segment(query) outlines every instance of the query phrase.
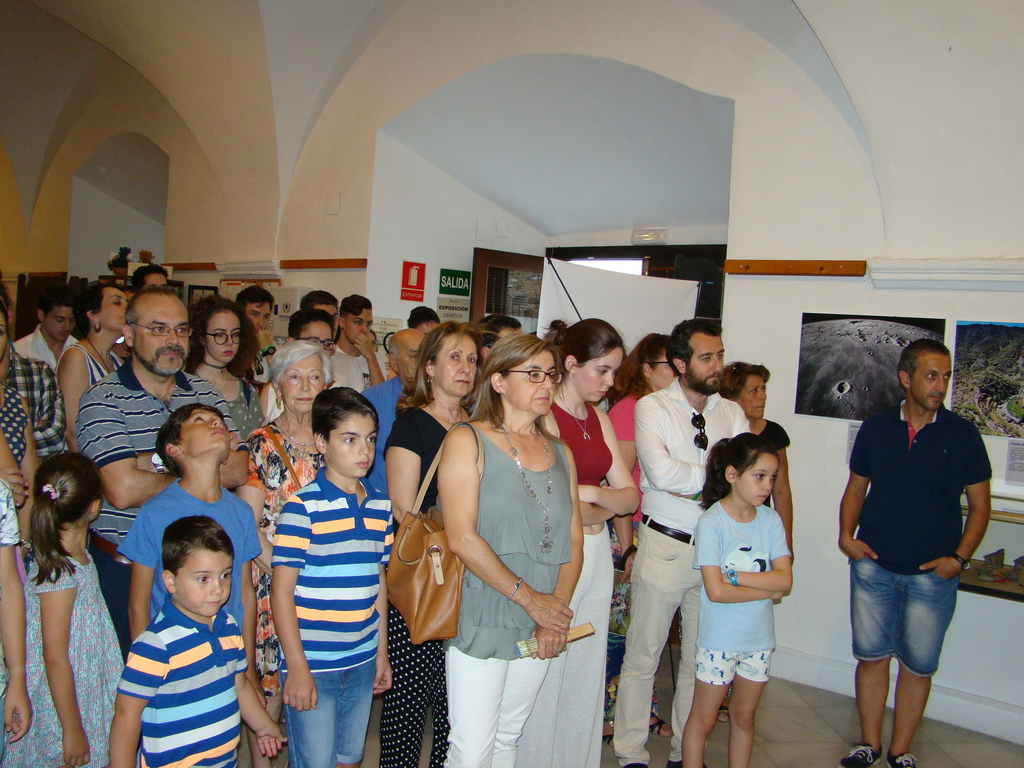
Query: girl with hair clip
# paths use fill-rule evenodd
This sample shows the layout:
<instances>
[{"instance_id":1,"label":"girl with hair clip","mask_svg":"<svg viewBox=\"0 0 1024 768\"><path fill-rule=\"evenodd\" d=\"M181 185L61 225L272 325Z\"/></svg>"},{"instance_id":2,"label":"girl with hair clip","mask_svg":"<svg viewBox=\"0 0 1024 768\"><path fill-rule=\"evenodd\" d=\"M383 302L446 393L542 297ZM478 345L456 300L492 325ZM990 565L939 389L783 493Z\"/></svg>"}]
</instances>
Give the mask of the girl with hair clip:
<instances>
[{"instance_id":1,"label":"girl with hair clip","mask_svg":"<svg viewBox=\"0 0 1024 768\"><path fill-rule=\"evenodd\" d=\"M605 412L594 406L604 399L624 358L623 342L617 331L605 321L591 317L569 326L561 320L552 322L546 338L559 348L566 374L554 398L546 426L570 447L576 471L584 537L583 569L569 606L574 614L574 626L592 622L596 636L583 640L552 663L537 703L525 727L518 754L518 766L563 765L598 768L603 730L605 674L610 601L613 589L613 567L608 522L619 515L632 516L639 499L630 469L622 457L611 422Z\"/></svg>"},{"instance_id":2,"label":"girl with hair clip","mask_svg":"<svg viewBox=\"0 0 1024 768\"><path fill-rule=\"evenodd\" d=\"M709 453L701 504L706 510L697 522L694 567L700 569L703 582L700 600L693 702L682 736L683 768L700 768L703 764L707 737L714 726L720 706L731 683L733 691L730 708L729 768L748 768L752 754L755 714L768 674L775 643L773 601L786 595L792 587L791 557L781 517L767 505L780 466L774 445L758 434L744 433L717 443Z\"/></svg>"},{"instance_id":3,"label":"girl with hair clip","mask_svg":"<svg viewBox=\"0 0 1024 768\"><path fill-rule=\"evenodd\" d=\"M102 767L108 764L108 737L120 671L123 666L116 635L100 590L96 569L87 553L88 525L99 513L102 486L98 466L81 454L67 453L47 458L38 468L33 489L34 501L30 525L31 550L28 560L25 594L27 638L26 675L29 695L34 707L32 727L24 738L10 746L4 760L5 768L49 765Z\"/></svg>"}]
</instances>

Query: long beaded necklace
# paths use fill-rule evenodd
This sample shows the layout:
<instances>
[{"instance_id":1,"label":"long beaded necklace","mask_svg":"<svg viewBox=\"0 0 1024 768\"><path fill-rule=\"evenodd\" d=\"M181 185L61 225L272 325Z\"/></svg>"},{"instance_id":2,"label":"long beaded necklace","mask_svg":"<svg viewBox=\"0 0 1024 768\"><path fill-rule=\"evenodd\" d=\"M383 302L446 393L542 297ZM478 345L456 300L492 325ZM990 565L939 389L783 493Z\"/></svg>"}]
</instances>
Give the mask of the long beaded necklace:
<instances>
[{"instance_id":1,"label":"long beaded necklace","mask_svg":"<svg viewBox=\"0 0 1024 768\"><path fill-rule=\"evenodd\" d=\"M543 537L539 543L540 551L544 553L549 553L554 545L550 537L551 528L549 519L550 501L553 490L552 485L552 464L547 442L542 436L542 445L547 465L546 492L545 498L542 503L528 480L517 452L503 424L500 428L508 443L512 457L518 469L522 481L530 497L536 501L542 510L544 519L542 529Z\"/></svg>"}]
</instances>

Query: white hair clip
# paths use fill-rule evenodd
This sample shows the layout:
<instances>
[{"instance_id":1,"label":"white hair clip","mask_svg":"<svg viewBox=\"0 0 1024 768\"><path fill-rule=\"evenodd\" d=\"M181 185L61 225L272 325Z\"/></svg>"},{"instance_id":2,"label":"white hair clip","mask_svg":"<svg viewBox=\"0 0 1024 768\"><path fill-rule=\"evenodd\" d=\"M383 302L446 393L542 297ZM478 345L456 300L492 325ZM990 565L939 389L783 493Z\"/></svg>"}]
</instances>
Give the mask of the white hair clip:
<instances>
[{"instance_id":1,"label":"white hair clip","mask_svg":"<svg viewBox=\"0 0 1024 768\"><path fill-rule=\"evenodd\" d=\"M42 486L41 490L49 496L53 500L57 500L59 497L59 492L52 484L48 483Z\"/></svg>"}]
</instances>

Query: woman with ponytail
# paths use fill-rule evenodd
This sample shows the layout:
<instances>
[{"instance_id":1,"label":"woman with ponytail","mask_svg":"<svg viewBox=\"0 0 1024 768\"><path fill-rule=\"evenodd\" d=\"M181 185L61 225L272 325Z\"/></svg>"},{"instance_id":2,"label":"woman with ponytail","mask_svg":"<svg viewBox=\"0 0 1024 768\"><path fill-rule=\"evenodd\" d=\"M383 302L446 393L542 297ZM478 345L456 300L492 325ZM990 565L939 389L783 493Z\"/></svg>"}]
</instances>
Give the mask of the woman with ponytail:
<instances>
[{"instance_id":1,"label":"woman with ponytail","mask_svg":"<svg viewBox=\"0 0 1024 768\"><path fill-rule=\"evenodd\" d=\"M584 536L583 568L570 605L574 625L593 624L596 634L574 646L568 654L552 663L535 707L527 723L519 747L517 765L521 767L571 765L580 768L597 768L600 762L610 598L613 590L613 567L608 522L617 516L632 516L639 502L630 467L623 460L610 419L597 405L606 397L624 357L624 345L618 332L606 321L592 317L570 325L558 320L552 322L546 339L558 346L566 371L545 425L571 448L577 475Z\"/></svg>"},{"instance_id":2,"label":"woman with ponytail","mask_svg":"<svg viewBox=\"0 0 1024 768\"><path fill-rule=\"evenodd\" d=\"M4 768L55 765L100 767L108 764L108 733L113 714L117 683L123 666L117 639L100 589L95 567L87 553L88 525L98 515L103 486L97 465L81 454L66 453L47 458L36 471L33 488L34 501L30 521L30 549L25 587L26 623L26 681L34 712L32 726L24 738L8 746Z\"/></svg>"}]
</instances>

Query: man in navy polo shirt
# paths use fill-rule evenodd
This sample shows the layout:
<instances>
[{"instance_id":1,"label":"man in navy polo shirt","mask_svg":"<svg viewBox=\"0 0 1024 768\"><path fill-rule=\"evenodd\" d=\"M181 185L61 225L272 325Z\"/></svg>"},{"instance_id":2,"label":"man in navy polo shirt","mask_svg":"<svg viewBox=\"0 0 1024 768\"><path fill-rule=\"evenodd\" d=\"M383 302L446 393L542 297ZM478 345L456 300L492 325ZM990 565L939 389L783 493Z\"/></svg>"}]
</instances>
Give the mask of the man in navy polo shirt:
<instances>
[{"instance_id":1,"label":"man in navy polo shirt","mask_svg":"<svg viewBox=\"0 0 1024 768\"><path fill-rule=\"evenodd\" d=\"M76 422L77 441L81 451L99 465L103 481L104 496L99 517L93 522L89 551L96 565L101 587L125 656L131 641L128 620L128 595L131 565L117 550L144 502L165 489L175 478L153 463L157 432L176 408L198 401L229 413L222 395L207 382L183 372L191 334L186 309L172 287L154 286L135 293L126 310L124 336L132 352L131 360L87 390L82 396ZM238 437L230 415L224 416L231 435L232 452L220 469L220 484L232 490L247 480L248 454Z\"/></svg>"},{"instance_id":2,"label":"man in navy polo shirt","mask_svg":"<svg viewBox=\"0 0 1024 768\"><path fill-rule=\"evenodd\" d=\"M918 764L908 750L930 694L931 676L936 672L943 640L954 611L960 571L970 567L970 559L983 537L989 520L991 465L977 428L942 406L951 376L951 355L945 346L928 338L912 342L902 353L897 372L906 397L902 404L865 420L857 436L850 461L850 478L841 502L839 547L850 558L853 652L858 661L855 686L863 738L839 764L840 768L867 768L881 759L881 730L889 683L890 659L895 656L899 664L893 732L887 756L890 768L913 768ZM959 500L966 493L969 514L964 524Z\"/></svg>"}]
</instances>

